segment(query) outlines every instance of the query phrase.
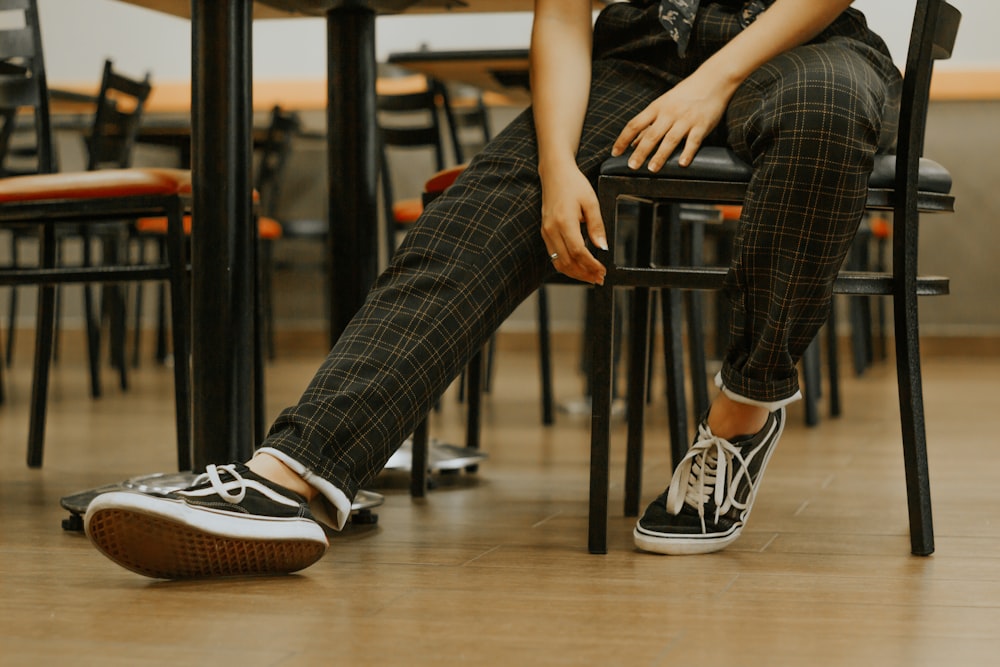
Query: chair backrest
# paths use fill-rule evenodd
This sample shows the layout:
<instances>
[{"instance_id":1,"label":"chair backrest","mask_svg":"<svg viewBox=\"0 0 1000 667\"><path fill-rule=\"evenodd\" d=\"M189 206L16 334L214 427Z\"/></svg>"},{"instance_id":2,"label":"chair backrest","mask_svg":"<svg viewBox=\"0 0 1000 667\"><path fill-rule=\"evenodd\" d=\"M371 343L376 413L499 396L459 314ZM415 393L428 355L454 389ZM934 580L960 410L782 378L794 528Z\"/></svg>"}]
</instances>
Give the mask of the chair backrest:
<instances>
[{"instance_id":1,"label":"chair backrest","mask_svg":"<svg viewBox=\"0 0 1000 667\"><path fill-rule=\"evenodd\" d=\"M104 65L101 84L97 99L93 123L89 135L84 138L88 155L87 170L94 170L104 168L124 168L130 166L133 149L147 99L152 89L148 72L141 81L116 72L111 61L107 60Z\"/></svg>"},{"instance_id":2,"label":"chair backrest","mask_svg":"<svg viewBox=\"0 0 1000 667\"><path fill-rule=\"evenodd\" d=\"M451 143L454 153L455 164L463 162L462 150L456 134L446 90L438 81L417 75L394 79L382 79L379 83L376 104L378 115L380 150L380 171L383 201L388 212L396 198L392 182L389 156L394 149L430 152L433 156L433 171L439 171L449 166L446 158L441 117L442 112L448 121Z\"/></svg>"},{"instance_id":3,"label":"chair backrest","mask_svg":"<svg viewBox=\"0 0 1000 667\"><path fill-rule=\"evenodd\" d=\"M960 12L944 0L917 0L909 45L905 64L897 145L897 171L896 192L915 191L919 160L923 153L926 120L930 94L930 85L935 61L950 58L954 46L961 17ZM912 181L907 188L906 178Z\"/></svg>"},{"instance_id":4,"label":"chair backrest","mask_svg":"<svg viewBox=\"0 0 1000 667\"><path fill-rule=\"evenodd\" d=\"M27 173L51 173L57 170L49 113L49 101L36 0L0 0L0 175ZM19 122L30 115L33 123L32 140L26 145L13 145ZM19 164L11 164L15 158Z\"/></svg>"},{"instance_id":5,"label":"chair backrest","mask_svg":"<svg viewBox=\"0 0 1000 667\"><path fill-rule=\"evenodd\" d=\"M277 208L281 182L281 176L291 150L293 139L300 130L302 124L297 114L283 110L279 105L272 109L267 131L263 141L257 144L259 159L255 175L254 186L261 198L261 211L268 216L273 216Z\"/></svg>"}]
</instances>

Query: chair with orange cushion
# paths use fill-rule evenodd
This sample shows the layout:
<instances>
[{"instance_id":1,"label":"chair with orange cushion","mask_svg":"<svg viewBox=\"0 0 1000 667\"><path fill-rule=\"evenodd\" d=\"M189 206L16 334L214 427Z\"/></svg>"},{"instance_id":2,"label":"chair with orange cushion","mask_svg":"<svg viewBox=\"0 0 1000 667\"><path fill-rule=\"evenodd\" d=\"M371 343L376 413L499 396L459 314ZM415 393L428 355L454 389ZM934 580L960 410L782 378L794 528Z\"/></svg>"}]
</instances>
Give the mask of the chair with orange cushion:
<instances>
[{"instance_id":1,"label":"chair with orange cushion","mask_svg":"<svg viewBox=\"0 0 1000 667\"><path fill-rule=\"evenodd\" d=\"M385 224L386 262L395 252L397 236L418 219L423 209L422 197L399 197L399 188L394 183L394 164L409 164L415 159L428 159L435 173L449 166L465 162L461 145L458 141L447 92L443 85L422 75L378 78L376 104L378 115L380 149L380 178ZM446 118L451 136L453 161L446 158L444 128L441 119L442 114Z\"/></svg>"},{"instance_id":2,"label":"chair with orange cushion","mask_svg":"<svg viewBox=\"0 0 1000 667\"><path fill-rule=\"evenodd\" d=\"M254 144L257 161L255 172L253 197L257 215L258 238L261 242L259 250L259 279L262 313L263 335L269 359L275 356L273 313L272 275L273 271L272 252L272 243L284 237L284 225L276 216L283 171L292 148L292 141L299 131L301 126L298 115L276 106L271 109L267 130L262 138ZM145 237L159 238L166 230L166 220L146 218L136 221L135 229L140 238ZM165 335L162 318L158 325L158 349L163 349L160 343ZM191 221L189 216L185 221L185 232L190 235ZM136 331L140 314L136 308ZM158 360L163 361L162 354L158 353Z\"/></svg>"},{"instance_id":3,"label":"chair with orange cushion","mask_svg":"<svg viewBox=\"0 0 1000 667\"><path fill-rule=\"evenodd\" d=\"M0 32L0 119L31 111L41 174L0 178L0 229L38 229L39 259L37 266L0 268L0 285L37 285L36 337L27 460L30 467L42 465L49 371L52 356L55 313L55 285L66 284L114 283L144 280L166 281L170 286L175 349L179 351L174 365L178 469L191 468L190 402L188 352L190 347L187 300L187 273L183 250L182 214L189 203L190 175L187 171L159 169L117 169L85 172L53 173L55 165L42 46L35 0L0 0L0 11L21 15ZM56 239L65 230L76 231L116 220L129 219L146 215L163 215L168 219L168 254L165 262L139 267L105 258L100 265L69 266L56 263Z\"/></svg>"},{"instance_id":4,"label":"chair with orange cushion","mask_svg":"<svg viewBox=\"0 0 1000 667\"><path fill-rule=\"evenodd\" d=\"M283 237L283 226L279 220L267 214L274 211L281 174L291 148L292 139L299 128L298 116L275 106L272 110L268 130L264 138L258 145L259 160L255 176L254 203L259 213L256 217L257 235L258 240L256 261L255 312L254 349L255 389L256 395L254 421L258 434L265 431L264 373L264 353L273 358L273 345L272 244ZM140 237L162 238L168 232L169 220L163 216L138 218L133 225ZM190 237L193 222L191 215L185 215L183 221L184 237ZM163 320L158 323L158 338L165 337Z\"/></svg>"},{"instance_id":5,"label":"chair with orange cushion","mask_svg":"<svg viewBox=\"0 0 1000 667\"><path fill-rule=\"evenodd\" d=\"M104 64L99 92L95 97L84 96L95 110L88 132L83 136L87 157L86 170L130 167L133 146L151 86L148 75L143 79L133 79L118 72L109 59ZM118 369L121 389L127 389L127 376L124 358L124 298L122 286L112 285L102 291L102 302L99 309L92 285L83 285L83 313L89 362L91 395L98 398L102 393L100 370L102 316L107 315L110 321L111 334L110 355L112 364ZM126 222L118 220L60 230L57 239L57 259L63 255L62 248L70 242L78 243L84 265L94 263L94 243L99 242L104 256L124 252ZM4 175L23 175L55 170L54 160L51 169L41 168L36 147L30 144L12 152L11 161L17 165L16 171L4 169ZM37 229L23 228L13 232L10 245L11 267L20 265L19 247L25 240L37 241ZM8 364L12 362L16 314L18 306L18 290L12 287L8 314L9 330L6 352ZM56 336L60 330L57 309ZM34 163L25 159L29 154L34 158ZM59 350L57 340L54 355ZM0 155L7 155L1 148Z\"/></svg>"}]
</instances>

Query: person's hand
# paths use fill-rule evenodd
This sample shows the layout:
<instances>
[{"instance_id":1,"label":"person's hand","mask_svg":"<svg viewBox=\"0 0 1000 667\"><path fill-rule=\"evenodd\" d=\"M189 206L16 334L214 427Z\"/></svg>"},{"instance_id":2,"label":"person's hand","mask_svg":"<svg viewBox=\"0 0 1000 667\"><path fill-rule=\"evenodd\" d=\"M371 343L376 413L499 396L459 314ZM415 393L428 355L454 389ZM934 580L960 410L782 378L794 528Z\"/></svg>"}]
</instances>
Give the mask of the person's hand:
<instances>
[{"instance_id":1,"label":"person's hand","mask_svg":"<svg viewBox=\"0 0 1000 667\"><path fill-rule=\"evenodd\" d=\"M648 168L652 171L658 171L677 148L684 144L679 159L680 166L688 166L704 140L718 124L724 113L732 92L716 84L707 77L699 77L697 72L655 100L626 124L613 146L612 155L617 156L622 154L632 146L633 152L629 160L629 166L634 169L640 168L649 156Z\"/></svg>"},{"instance_id":2,"label":"person's hand","mask_svg":"<svg viewBox=\"0 0 1000 667\"><path fill-rule=\"evenodd\" d=\"M557 174L549 174L543 182L542 222L541 233L554 267L560 272L572 278L593 284L603 284L606 269L602 263L596 259L587 247L584 237L583 227L594 246L607 250L605 230L597 197L589 181L574 165L563 170Z\"/></svg>"}]
</instances>

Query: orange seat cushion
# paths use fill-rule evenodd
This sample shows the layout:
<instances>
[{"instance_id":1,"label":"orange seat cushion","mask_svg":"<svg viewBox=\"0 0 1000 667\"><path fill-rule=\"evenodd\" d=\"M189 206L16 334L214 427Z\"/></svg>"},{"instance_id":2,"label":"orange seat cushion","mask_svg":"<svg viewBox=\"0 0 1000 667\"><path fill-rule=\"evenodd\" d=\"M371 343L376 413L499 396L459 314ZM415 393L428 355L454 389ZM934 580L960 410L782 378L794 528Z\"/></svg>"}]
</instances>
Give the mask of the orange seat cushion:
<instances>
[{"instance_id":1,"label":"orange seat cushion","mask_svg":"<svg viewBox=\"0 0 1000 667\"><path fill-rule=\"evenodd\" d=\"M411 223L417 220L423 211L423 205L420 199L406 199L393 204L393 216L395 221L400 224L406 224Z\"/></svg>"},{"instance_id":2,"label":"orange seat cushion","mask_svg":"<svg viewBox=\"0 0 1000 667\"><path fill-rule=\"evenodd\" d=\"M262 216L258 218L258 237L265 240L276 240L281 238L283 234L283 229L280 223L273 218Z\"/></svg>"},{"instance_id":3,"label":"orange seat cushion","mask_svg":"<svg viewBox=\"0 0 1000 667\"><path fill-rule=\"evenodd\" d=\"M76 172L68 172L11 177L0 179L0 202L12 203L17 202L56 200L86 200L148 195L164 195L181 194L181 188L190 183L190 173L185 170L173 169L142 169L135 168Z\"/></svg>"},{"instance_id":4,"label":"orange seat cushion","mask_svg":"<svg viewBox=\"0 0 1000 667\"><path fill-rule=\"evenodd\" d=\"M442 192L450 186L466 168L467 164L462 164L457 166L445 169L438 172L431 176L425 183L424 188L424 192L431 194L438 194Z\"/></svg>"},{"instance_id":5,"label":"orange seat cushion","mask_svg":"<svg viewBox=\"0 0 1000 667\"><path fill-rule=\"evenodd\" d=\"M887 219L880 216L876 216L871 219L870 224L872 234L877 238L882 239L886 239L890 237L891 233L891 228Z\"/></svg>"},{"instance_id":6,"label":"orange seat cushion","mask_svg":"<svg viewBox=\"0 0 1000 667\"><path fill-rule=\"evenodd\" d=\"M168 226L168 218L161 216L139 218L135 224L137 231L148 234L166 234ZM261 239L272 240L280 239L283 234L283 228L277 220L267 217L259 217L258 222L258 234ZM192 215L185 215L183 222L185 234L190 235L192 227Z\"/></svg>"},{"instance_id":7,"label":"orange seat cushion","mask_svg":"<svg viewBox=\"0 0 1000 667\"><path fill-rule=\"evenodd\" d=\"M742 205L720 205L717 207L721 212L724 220L739 220L742 212Z\"/></svg>"}]
</instances>

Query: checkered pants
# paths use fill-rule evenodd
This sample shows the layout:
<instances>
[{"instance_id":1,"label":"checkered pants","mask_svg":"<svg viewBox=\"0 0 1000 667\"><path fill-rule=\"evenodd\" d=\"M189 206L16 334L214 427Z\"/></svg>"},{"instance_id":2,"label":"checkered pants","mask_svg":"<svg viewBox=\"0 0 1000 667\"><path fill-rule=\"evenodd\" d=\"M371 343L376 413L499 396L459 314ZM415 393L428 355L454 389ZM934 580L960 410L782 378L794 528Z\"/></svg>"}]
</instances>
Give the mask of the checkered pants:
<instances>
[{"instance_id":1,"label":"checkered pants","mask_svg":"<svg viewBox=\"0 0 1000 667\"><path fill-rule=\"evenodd\" d=\"M310 383L298 404L281 412L264 444L351 497L380 471L393 452L429 410L473 354L552 270L540 233L541 198L533 122L530 108L494 139L475 159L455 185L428 207ZM796 362L828 315L832 284L861 218L873 155L892 136L899 75L881 41L867 30L859 13L849 10L817 39L774 59L746 80L736 94L713 140L727 143L754 167L727 287L732 306L732 343L721 373L727 390L760 402L781 401L797 393ZM629 119L698 66L741 29L736 15L743 2L703 2L686 57L680 60L656 17L656 1L609 5L595 25L592 90L577 160L583 172L595 178L619 131Z\"/></svg>"}]
</instances>

